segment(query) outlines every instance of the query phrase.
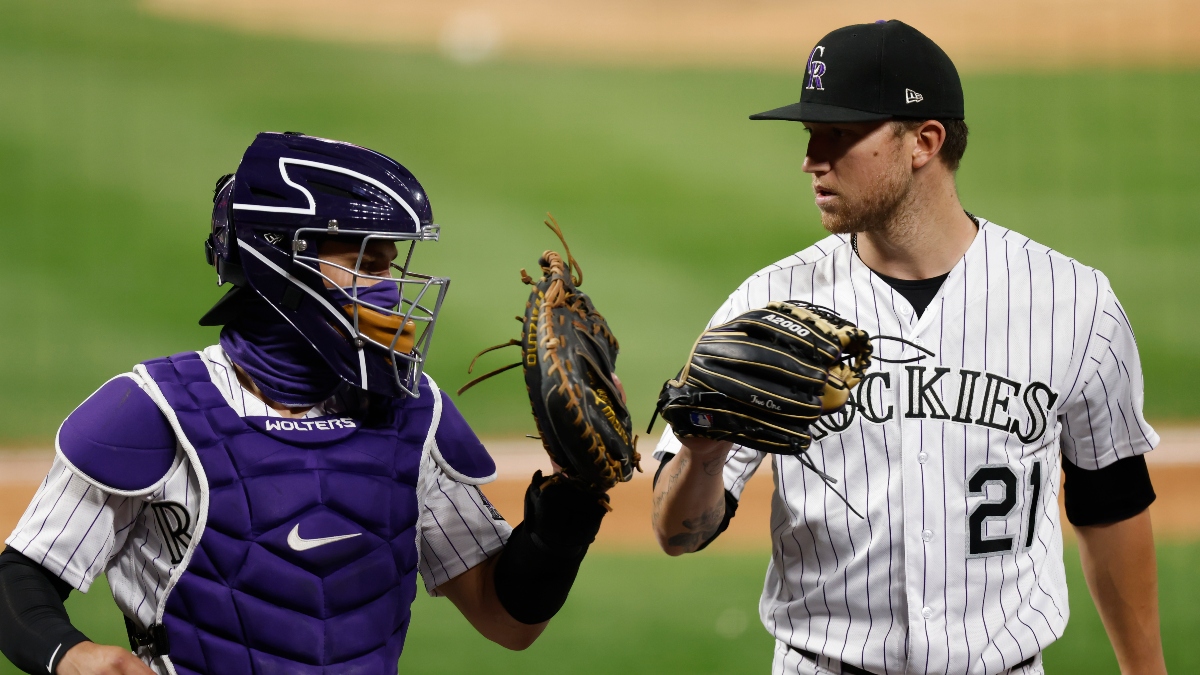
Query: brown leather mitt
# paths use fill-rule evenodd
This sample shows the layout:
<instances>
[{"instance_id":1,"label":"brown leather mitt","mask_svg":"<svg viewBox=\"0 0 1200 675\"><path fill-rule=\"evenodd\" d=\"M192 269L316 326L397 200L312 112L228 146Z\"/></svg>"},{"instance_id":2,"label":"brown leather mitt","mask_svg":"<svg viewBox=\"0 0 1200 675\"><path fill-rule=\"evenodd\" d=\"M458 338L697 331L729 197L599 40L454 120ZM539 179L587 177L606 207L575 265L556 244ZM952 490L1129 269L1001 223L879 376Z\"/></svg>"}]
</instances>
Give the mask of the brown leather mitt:
<instances>
[{"instance_id":1,"label":"brown leather mitt","mask_svg":"<svg viewBox=\"0 0 1200 675\"><path fill-rule=\"evenodd\" d=\"M517 344L524 351L521 362L492 371L462 386L460 394L480 381L511 368L522 366L534 417L542 443L553 462L562 467L565 477L579 482L599 493L631 478L634 468L641 470L630 415L613 376L619 345L603 316L595 308L590 298L578 289L583 275L552 216L545 224L561 238L568 259L549 249L540 258L541 278L534 279L521 269L522 281L532 287L522 320L521 337L479 353Z\"/></svg>"}]
</instances>

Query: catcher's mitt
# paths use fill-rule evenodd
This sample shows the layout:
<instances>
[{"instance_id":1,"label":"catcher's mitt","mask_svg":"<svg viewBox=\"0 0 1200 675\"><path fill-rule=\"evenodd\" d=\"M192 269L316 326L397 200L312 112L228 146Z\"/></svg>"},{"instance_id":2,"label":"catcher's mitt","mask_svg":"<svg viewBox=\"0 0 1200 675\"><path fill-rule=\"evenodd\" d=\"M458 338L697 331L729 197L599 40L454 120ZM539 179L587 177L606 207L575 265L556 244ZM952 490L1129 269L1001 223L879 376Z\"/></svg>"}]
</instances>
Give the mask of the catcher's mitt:
<instances>
[{"instance_id":1,"label":"catcher's mitt","mask_svg":"<svg viewBox=\"0 0 1200 675\"><path fill-rule=\"evenodd\" d=\"M544 251L539 261L543 276L535 280L521 269L522 280L533 287L523 316L516 317L523 325L521 338L483 350L476 358L491 350L513 345L522 346L523 360L484 375L459 388L459 394L481 381L511 368L522 366L539 436L552 461L563 468L565 475L599 492L630 479L634 468L641 470L630 416L613 376L619 346L604 317L597 312L588 296L577 289L582 282L582 271L572 255L553 216L545 224L557 234L567 253L567 262L556 251ZM467 371L474 369L475 359Z\"/></svg>"},{"instance_id":2,"label":"catcher's mitt","mask_svg":"<svg viewBox=\"0 0 1200 675\"><path fill-rule=\"evenodd\" d=\"M705 331L698 339L681 373L662 387L656 411L672 425L675 435L730 441L754 449L781 454L802 454L810 445L809 427L820 415L836 411L847 403L851 389L859 382L870 363L872 348L868 334L828 309L799 301L771 302L766 308L749 311L726 323Z\"/></svg>"}]
</instances>

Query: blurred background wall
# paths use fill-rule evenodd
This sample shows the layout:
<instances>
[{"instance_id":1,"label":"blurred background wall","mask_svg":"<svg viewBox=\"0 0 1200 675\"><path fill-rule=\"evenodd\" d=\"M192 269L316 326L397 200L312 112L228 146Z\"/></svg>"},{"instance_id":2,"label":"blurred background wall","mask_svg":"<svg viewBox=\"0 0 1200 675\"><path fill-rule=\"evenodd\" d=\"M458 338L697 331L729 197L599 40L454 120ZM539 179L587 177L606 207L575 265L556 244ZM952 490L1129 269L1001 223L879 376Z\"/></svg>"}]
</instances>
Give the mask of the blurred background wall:
<instances>
[{"instance_id":1,"label":"blurred background wall","mask_svg":"<svg viewBox=\"0 0 1200 675\"><path fill-rule=\"evenodd\" d=\"M820 36L841 25L890 18L907 20L942 44L963 71L971 140L958 180L966 208L1106 271L1134 324L1146 371L1146 412L1171 440L1156 470L1168 659L1176 673L1200 669L1190 638L1200 627L1193 570L1200 560L1195 512L1200 405L1200 324L1195 293L1200 283L1200 3L1177 0L847 1L777 0L529 0L458 2L403 0L0 0L0 229L4 234L0 302L0 447L24 453L0 454L0 524L13 524L39 481L59 422L106 379L141 360L211 344L217 335L195 321L222 294L202 257L215 179L232 170L256 131L293 130L364 144L398 158L426 185L444 239L418 248L416 268L454 279L432 350L431 374L448 390L462 384L471 354L514 335L525 292L517 273L556 241L540 222L554 212L587 273L586 285L623 343L620 364L638 427L646 423L661 381L674 374L692 341L727 293L748 275L824 236L800 165L806 140L797 124L749 124L746 115L798 98L804 58ZM728 537L701 555L672 561L648 549L647 480L641 477L617 491L617 508L568 608L534 650L514 656L485 643L443 602L420 600L404 668L421 672L538 672L568 654L586 672L764 672L771 648L754 612L769 547L763 511L744 510ZM539 451L517 440L533 430L517 374L488 382L456 400L512 470L491 491L509 518L519 520L518 491ZM1067 637L1048 653L1053 672L1117 672L1070 549L1074 616ZM110 606L94 593L74 602L99 639L122 640ZM765 510L771 480L758 477L754 503ZM634 593L612 592L633 569Z\"/></svg>"}]
</instances>

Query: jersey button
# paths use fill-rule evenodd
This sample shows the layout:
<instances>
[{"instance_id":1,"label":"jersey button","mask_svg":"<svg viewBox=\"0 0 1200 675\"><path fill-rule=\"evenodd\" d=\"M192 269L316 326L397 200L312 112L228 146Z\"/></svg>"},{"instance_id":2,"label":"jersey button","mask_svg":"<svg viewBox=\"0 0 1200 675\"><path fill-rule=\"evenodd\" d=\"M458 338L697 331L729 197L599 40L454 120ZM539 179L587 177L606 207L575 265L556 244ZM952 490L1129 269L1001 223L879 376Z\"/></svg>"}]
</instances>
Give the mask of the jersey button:
<instances>
[{"instance_id":1,"label":"jersey button","mask_svg":"<svg viewBox=\"0 0 1200 675\"><path fill-rule=\"evenodd\" d=\"M922 608L921 613L922 617L926 619L930 619L933 615L933 610L927 606Z\"/></svg>"},{"instance_id":2,"label":"jersey button","mask_svg":"<svg viewBox=\"0 0 1200 675\"><path fill-rule=\"evenodd\" d=\"M927 529L922 531L921 535L923 540L926 542L931 542L935 534L930 530Z\"/></svg>"},{"instance_id":3,"label":"jersey button","mask_svg":"<svg viewBox=\"0 0 1200 675\"><path fill-rule=\"evenodd\" d=\"M924 452L920 452L917 456L918 462L922 464L926 463L929 457L928 453Z\"/></svg>"}]
</instances>

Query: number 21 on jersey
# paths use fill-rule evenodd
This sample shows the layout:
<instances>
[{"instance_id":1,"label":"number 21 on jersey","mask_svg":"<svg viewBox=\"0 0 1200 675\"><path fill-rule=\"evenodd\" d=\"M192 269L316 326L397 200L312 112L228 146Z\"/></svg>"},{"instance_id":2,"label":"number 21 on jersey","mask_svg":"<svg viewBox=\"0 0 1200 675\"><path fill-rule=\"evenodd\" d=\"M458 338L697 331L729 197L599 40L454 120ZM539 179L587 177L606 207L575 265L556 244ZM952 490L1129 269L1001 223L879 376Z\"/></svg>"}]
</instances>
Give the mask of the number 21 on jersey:
<instances>
[{"instance_id":1,"label":"number 21 on jersey","mask_svg":"<svg viewBox=\"0 0 1200 675\"><path fill-rule=\"evenodd\" d=\"M980 466L969 474L967 482L968 530L966 557L979 557L1005 555L1030 548L1034 542L1042 506L1043 487L1046 471L1041 460L1036 460L1022 478L1008 465L994 464Z\"/></svg>"}]
</instances>

